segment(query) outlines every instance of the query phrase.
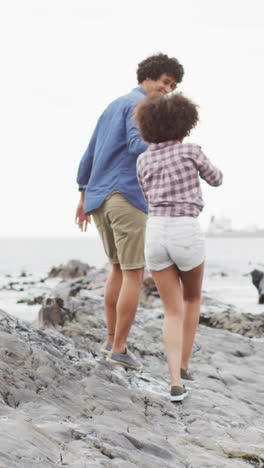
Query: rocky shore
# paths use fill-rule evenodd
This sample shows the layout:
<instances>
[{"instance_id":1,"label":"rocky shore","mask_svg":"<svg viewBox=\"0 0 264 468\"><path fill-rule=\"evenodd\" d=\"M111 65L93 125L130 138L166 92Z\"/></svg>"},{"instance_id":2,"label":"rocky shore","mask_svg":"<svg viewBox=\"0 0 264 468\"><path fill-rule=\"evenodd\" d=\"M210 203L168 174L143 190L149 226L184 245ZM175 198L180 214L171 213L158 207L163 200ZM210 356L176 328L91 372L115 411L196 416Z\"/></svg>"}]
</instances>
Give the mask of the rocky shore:
<instances>
[{"instance_id":1,"label":"rocky shore","mask_svg":"<svg viewBox=\"0 0 264 468\"><path fill-rule=\"evenodd\" d=\"M169 386L168 372L161 336L163 313L158 295L151 279L146 276L142 292L140 305L129 341L130 349L144 365L144 370L136 372L110 365L98 350L106 332L103 308L103 289L107 271L94 269L77 262L54 270L49 274L63 278L55 288L36 300L40 304L39 319L34 325L21 321L0 310L0 468L43 468L63 466L74 468L120 467L165 468L229 468L264 467L264 432L263 428L264 382L263 369L264 351L263 333L264 316L243 316L229 306L204 295L201 318L192 360L192 369L195 379L188 396L183 403L171 403L168 398Z\"/></svg>"}]
</instances>

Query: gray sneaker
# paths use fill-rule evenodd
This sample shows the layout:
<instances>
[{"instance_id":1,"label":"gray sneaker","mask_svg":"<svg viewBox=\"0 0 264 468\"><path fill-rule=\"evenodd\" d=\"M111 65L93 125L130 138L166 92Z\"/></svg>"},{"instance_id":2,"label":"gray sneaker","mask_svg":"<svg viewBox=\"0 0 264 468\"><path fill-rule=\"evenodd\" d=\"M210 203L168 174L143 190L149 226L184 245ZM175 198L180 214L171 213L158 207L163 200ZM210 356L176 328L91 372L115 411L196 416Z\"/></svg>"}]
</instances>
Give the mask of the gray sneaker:
<instances>
[{"instance_id":1,"label":"gray sneaker","mask_svg":"<svg viewBox=\"0 0 264 468\"><path fill-rule=\"evenodd\" d=\"M106 361L123 366L123 367L138 370L142 369L142 364L136 360L132 353L127 350L126 351L125 353L110 352L107 358L106 357Z\"/></svg>"},{"instance_id":2,"label":"gray sneaker","mask_svg":"<svg viewBox=\"0 0 264 468\"><path fill-rule=\"evenodd\" d=\"M194 380L190 372L189 371L182 368L181 369L181 379L190 381L194 381Z\"/></svg>"},{"instance_id":3,"label":"gray sneaker","mask_svg":"<svg viewBox=\"0 0 264 468\"><path fill-rule=\"evenodd\" d=\"M112 344L107 342L107 339L102 345L100 349L100 352L107 355L111 352L112 346Z\"/></svg>"},{"instance_id":4,"label":"gray sneaker","mask_svg":"<svg viewBox=\"0 0 264 468\"><path fill-rule=\"evenodd\" d=\"M172 402L182 401L188 394L187 390L186 390L185 386L172 386L171 389L171 393L170 398Z\"/></svg>"}]
</instances>

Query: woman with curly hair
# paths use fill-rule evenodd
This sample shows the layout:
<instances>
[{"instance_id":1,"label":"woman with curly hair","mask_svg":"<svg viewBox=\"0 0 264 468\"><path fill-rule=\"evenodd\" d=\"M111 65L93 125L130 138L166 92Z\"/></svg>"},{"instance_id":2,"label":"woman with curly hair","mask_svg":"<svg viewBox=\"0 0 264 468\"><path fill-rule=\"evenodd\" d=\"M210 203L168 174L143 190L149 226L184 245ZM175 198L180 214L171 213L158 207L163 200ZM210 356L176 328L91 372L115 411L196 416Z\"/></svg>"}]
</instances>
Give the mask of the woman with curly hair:
<instances>
[{"instance_id":1,"label":"woman with curly hair","mask_svg":"<svg viewBox=\"0 0 264 468\"><path fill-rule=\"evenodd\" d=\"M183 143L183 140L197 124L198 118L197 105L179 93L166 96L158 95L148 96L137 106L135 116L143 140L150 144L146 151L140 155L137 161L137 177L149 208L146 235L145 253L147 266L151 272L163 303L165 314L163 335L171 381L171 401L181 401L187 396L187 391L181 380L193 380L188 368L200 313L200 304L205 254L204 239L197 218L204 205L199 180L199 176L212 186L219 186L222 182L222 173L208 159L197 144Z\"/></svg>"}]
</instances>

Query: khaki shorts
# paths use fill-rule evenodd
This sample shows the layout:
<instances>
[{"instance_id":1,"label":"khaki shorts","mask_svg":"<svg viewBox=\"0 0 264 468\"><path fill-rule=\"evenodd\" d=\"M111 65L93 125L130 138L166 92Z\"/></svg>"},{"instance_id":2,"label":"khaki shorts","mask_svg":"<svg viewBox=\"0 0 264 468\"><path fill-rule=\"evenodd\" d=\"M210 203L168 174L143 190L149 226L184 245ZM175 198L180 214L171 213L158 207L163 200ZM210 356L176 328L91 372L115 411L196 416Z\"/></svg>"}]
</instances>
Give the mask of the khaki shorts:
<instances>
[{"instance_id":1,"label":"khaki shorts","mask_svg":"<svg viewBox=\"0 0 264 468\"><path fill-rule=\"evenodd\" d=\"M144 212L140 210L131 204L118 192L114 190L106 199L103 205L92 212L92 216L99 233L102 239L106 254L112 264L120 264L121 269L125 270L141 268L145 266L144 251L145 231L147 216Z\"/></svg>"}]
</instances>

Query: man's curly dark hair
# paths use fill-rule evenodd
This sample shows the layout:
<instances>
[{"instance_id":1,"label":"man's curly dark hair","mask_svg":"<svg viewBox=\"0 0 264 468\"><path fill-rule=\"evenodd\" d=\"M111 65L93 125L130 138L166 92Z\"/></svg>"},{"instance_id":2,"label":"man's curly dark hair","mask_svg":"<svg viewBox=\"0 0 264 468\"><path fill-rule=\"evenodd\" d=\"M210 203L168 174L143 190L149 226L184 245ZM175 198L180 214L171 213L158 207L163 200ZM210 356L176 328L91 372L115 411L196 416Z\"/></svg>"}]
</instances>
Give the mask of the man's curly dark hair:
<instances>
[{"instance_id":1,"label":"man's curly dark hair","mask_svg":"<svg viewBox=\"0 0 264 468\"><path fill-rule=\"evenodd\" d=\"M143 139L149 143L158 143L172 140L176 140L180 141L190 133L191 129L195 127L199 119L197 108L197 105L180 93L176 93L167 96L161 95L149 95L139 103L135 110L135 119L139 127L140 133Z\"/></svg>"},{"instance_id":2,"label":"man's curly dark hair","mask_svg":"<svg viewBox=\"0 0 264 468\"><path fill-rule=\"evenodd\" d=\"M147 58L138 64L137 74L138 84L142 83L145 79L149 78L155 80L156 80L164 73L175 78L176 83L181 83L184 73L183 67L176 58L170 58L165 54L159 53L154 55Z\"/></svg>"}]
</instances>

